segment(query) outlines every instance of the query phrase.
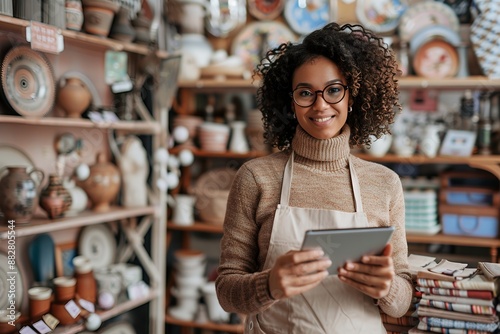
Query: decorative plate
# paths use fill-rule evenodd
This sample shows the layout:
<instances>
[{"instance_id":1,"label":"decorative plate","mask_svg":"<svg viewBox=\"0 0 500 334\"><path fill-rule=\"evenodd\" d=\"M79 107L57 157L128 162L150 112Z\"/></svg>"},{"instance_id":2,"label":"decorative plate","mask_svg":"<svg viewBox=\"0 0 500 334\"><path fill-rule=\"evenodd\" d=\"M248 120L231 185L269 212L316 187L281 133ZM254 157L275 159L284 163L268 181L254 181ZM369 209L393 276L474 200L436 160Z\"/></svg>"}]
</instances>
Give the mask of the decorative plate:
<instances>
[{"instance_id":1,"label":"decorative plate","mask_svg":"<svg viewBox=\"0 0 500 334\"><path fill-rule=\"evenodd\" d=\"M424 1L411 6L401 16L399 24L399 35L402 40L406 41L410 41L414 34L425 27L432 26L438 24L449 28L456 32L459 32L459 19L453 10L447 5L439 2L429 1Z\"/></svg>"},{"instance_id":2,"label":"decorative plate","mask_svg":"<svg viewBox=\"0 0 500 334\"><path fill-rule=\"evenodd\" d=\"M100 224L98 225L93 225L84 227L81 232L78 243L79 254L85 256L91 261L93 268L99 269L107 267L113 263L114 263L116 255L116 240L109 227L105 224Z\"/></svg>"},{"instance_id":3,"label":"decorative plate","mask_svg":"<svg viewBox=\"0 0 500 334\"><path fill-rule=\"evenodd\" d=\"M458 71L459 61L458 54L456 48L448 42L442 39L434 39L425 43L415 52L413 60L413 67L417 75L428 78L439 78L454 77Z\"/></svg>"},{"instance_id":4,"label":"decorative plate","mask_svg":"<svg viewBox=\"0 0 500 334\"><path fill-rule=\"evenodd\" d=\"M366 28L379 33L385 33L394 31L398 25L400 17L407 8L408 7L404 2L397 0L357 0L356 11L356 15L361 24Z\"/></svg>"},{"instance_id":5,"label":"decorative plate","mask_svg":"<svg viewBox=\"0 0 500 334\"><path fill-rule=\"evenodd\" d=\"M136 334L135 330L132 326L131 324L127 323L124 321L118 321L120 322L113 323L107 326L99 331L100 334Z\"/></svg>"},{"instance_id":6,"label":"decorative plate","mask_svg":"<svg viewBox=\"0 0 500 334\"><path fill-rule=\"evenodd\" d=\"M330 5L328 0L286 0L284 12L284 16L289 26L297 33L303 35L308 34L314 30L322 27L331 21Z\"/></svg>"},{"instance_id":7,"label":"decorative plate","mask_svg":"<svg viewBox=\"0 0 500 334\"><path fill-rule=\"evenodd\" d=\"M3 253L0 253L0 309L5 310L9 305L12 296L8 296L14 293L15 295L15 306L17 310L21 309L24 292L24 288L22 276L21 272L15 263L13 264L9 264L7 254ZM11 291L9 278L13 276L15 277L15 291Z\"/></svg>"},{"instance_id":8,"label":"decorative plate","mask_svg":"<svg viewBox=\"0 0 500 334\"><path fill-rule=\"evenodd\" d=\"M285 4L285 0L248 0L248 10L251 15L256 18L260 20L272 20L278 17L282 12Z\"/></svg>"},{"instance_id":9,"label":"decorative plate","mask_svg":"<svg viewBox=\"0 0 500 334\"><path fill-rule=\"evenodd\" d=\"M23 45L12 48L7 54L2 62L1 76L2 86L6 100L15 111L19 114L26 117L42 117L52 109L55 99L56 87L53 73L49 62L43 54L33 50L28 46Z\"/></svg>"},{"instance_id":10,"label":"decorative plate","mask_svg":"<svg viewBox=\"0 0 500 334\"><path fill-rule=\"evenodd\" d=\"M214 37L225 37L232 31L246 22L247 13L246 12L246 0L209 0L209 3L206 18L206 28Z\"/></svg>"},{"instance_id":11,"label":"decorative plate","mask_svg":"<svg viewBox=\"0 0 500 334\"><path fill-rule=\"evenodd\" d=\"M439 38L445 40L457 48L461 42L459 33L445 26L437 25L432 25L424 28L415 33L410 41L410 52L413 56L417 50L425 43L433 39Z\"/></svg>"},{"instance_id":12,"label":"decorative plate","mask_svg":"<svg viewBox=\"0 0 500 334\"><path fill-rule=\"evenodd\" d=\"M248 70L252 71L260 61L268 50L276 47L283 43L296 41L296 37L291 30L281 23L273 21L263 21L261 22L255 22L245 26L235 38L232 43L231 50L232 55L240 57Z\"/></svg>"}]
</instances>

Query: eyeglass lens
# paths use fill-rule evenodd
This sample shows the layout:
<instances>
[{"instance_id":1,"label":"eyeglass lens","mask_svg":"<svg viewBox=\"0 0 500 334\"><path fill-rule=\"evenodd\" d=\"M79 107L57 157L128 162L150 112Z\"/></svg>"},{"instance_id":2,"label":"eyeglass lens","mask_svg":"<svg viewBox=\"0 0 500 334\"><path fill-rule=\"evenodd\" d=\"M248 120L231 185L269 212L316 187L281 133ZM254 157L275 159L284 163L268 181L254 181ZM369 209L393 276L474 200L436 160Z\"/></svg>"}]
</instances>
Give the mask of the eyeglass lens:
<instances>
[{"instance_id":1,"label":"eyeglass lens","mask_svg":"<svg viewBox=\"0 0 500 334\"><path fill-rule=\"evenodd\" d=\"M330 104L335 104L340 102L344 98L346 89L344 85L337 83L326 86L322 91L315 91L307 87L299 87L293 91L293 98L296 104L302 107L308 107L314 104L317 98L318 93L322 93L322 96L325 101Z\"/></svg>"}]
</instances>

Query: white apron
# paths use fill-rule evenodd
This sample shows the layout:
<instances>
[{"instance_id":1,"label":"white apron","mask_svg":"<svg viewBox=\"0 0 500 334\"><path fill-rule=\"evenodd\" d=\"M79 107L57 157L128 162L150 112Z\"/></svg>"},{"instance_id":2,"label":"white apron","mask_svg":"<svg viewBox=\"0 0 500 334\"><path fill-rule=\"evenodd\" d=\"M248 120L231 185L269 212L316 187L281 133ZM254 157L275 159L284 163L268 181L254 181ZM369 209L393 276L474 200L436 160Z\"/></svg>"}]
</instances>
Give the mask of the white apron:
<instances>
[{"instance_id":1,"label":"white apron","mask_svg":"<svg viewBox=\"0 0 500 334\"><path fill-rule=\"evenodd\" d=\"M338 333L342 334L359 333L387 333L382 323L378 308L374 303L372 298L341 282L336 275L330 275L317 287L302 294L281 300L261 313L248 315L245 325L245 333L287 334ZM349 167L354 196L356 211L352 212L294 207L289 206L290 189L292 181L294 152L293 151L285 167L280 202L276 210L268 253L265 261L264 270L272 267L279 256L293 249L300 249L305 231L309 229L323 229L357 227L368 227L368 222L362 207L358 178L349 160ZM316 194L317 197L325 194Z\"/></svg>"}]
</instances>

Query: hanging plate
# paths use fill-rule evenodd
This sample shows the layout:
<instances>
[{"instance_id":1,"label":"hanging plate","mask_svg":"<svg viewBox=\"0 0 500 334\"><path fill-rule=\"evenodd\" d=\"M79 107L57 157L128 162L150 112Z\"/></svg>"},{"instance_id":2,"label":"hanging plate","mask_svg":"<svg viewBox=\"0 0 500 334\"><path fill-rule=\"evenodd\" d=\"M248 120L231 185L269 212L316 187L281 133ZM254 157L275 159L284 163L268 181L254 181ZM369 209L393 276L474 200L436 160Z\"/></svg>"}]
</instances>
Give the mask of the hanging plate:
<instances>
[{"instance_id":1,"label":"hanging plate","mask_svg":"<svg viewBox=\"0 0 500 334\"><path fill-rule=\"evenodd\" d=\"M272 20L278 17L282 12L285 4L285 0L248 0L248 10L251 15L256 18L260 20Z\"/></svg>"},{"instance_id":2,"label":"hanging plate","mask_svg":"<svg viewBox=\"0 0 500 334\"><path fill-rule=\"evenodd\" d=\"M286 0L284 12L284 16L289 26L297 33L303 35L308 34L313 31L322 27L331 21L329 0Z\"/></svg>"},{"instance_id":3,"label":"hanging plate","mask_svg":"<svg viewBox=\"0 0 500 334\"><path fill-rule=\"evenodd\" d=\"M404 1L394 0L358 0L356 7L356 15L361 24L366 28L379 33L387 33L395 30L399 23L399 19L402 14L407 8L407 6Z\"/></svg>"},{"instance_id":4,"label":"hanging plate","mask_svg":"<svg viewBox=\"0 0 500 334\"><path fill-rule=\"evenodd\" d=\"M232 31L245 23L247 14L246 11L246 0L209 0L208 12L206 18L206 28L214 37L225 37Z\"/></svg>"},{"instance_id":5,"label":"hanging plate","mask_svg":"<svg viewBox=\"0 0 500 334\"><path fill-rule=\"evenodd\" d=\"M399 35L402 40L409 42L415 33L424 28L438 24L451 29L457 33L459 30L459 19L453 10L447 5L439 2L429 1L424 1L411 6L403 14L400 19L399 28Z\"/></svg>"},{"instance_id":6,"label":"hanging plate","mask_svg":"<svg viewBox=\"0 0 500 334\"><path fill-rule=\"evenodd\" d=\"M43 54L33 50L28 46L18 46L11 49L3 59L1 71L1 79L4 95L7 101L14 110L19 114L26 117L42 117L51 110L54 104L56 88L53 72L49 62Z\"/></svg>"},{"instance_id":7,"label":"hanging plate","mask_svg":"<svg viewBox=\"0 0 500 334\"><path fill-rule=\"evenodd\" d=\"M91 261L93 268L99 269L100 268L105 268L114 263L116 255L116 240L110 228L105 224L100 224L96 225L91 225L83 228L80 234L78 244L79 250L79 254L84 256Z\"/></svg>"}]
</instances>

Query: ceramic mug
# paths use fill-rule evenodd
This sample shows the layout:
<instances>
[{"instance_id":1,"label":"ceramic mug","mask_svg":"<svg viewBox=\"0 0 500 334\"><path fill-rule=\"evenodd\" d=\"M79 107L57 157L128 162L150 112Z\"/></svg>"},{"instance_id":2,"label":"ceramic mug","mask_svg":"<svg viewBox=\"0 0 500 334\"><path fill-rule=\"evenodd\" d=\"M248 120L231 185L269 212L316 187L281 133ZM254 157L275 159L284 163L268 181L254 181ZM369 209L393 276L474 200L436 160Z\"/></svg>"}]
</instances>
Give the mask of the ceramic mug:
<instances>
[{"instance_id":1,"label":"ceramic mug","mask_svg":"<svg viewBox=\"0 0 500 334\"><path fill-rule=\"evenodd\" d=\"M37 318L49 312L52 299L52 289L45 287L33 287L28 290L29 302L29 315L31 319Z\"/></svg>"},{"instance_id":2,"label":"ceramic mug","mask_svg":"<svg viewBox=\"0 0 500 334\"><path fill-rule=\"evenodd\" d=\"M67 302L75 297L76 287L76 279L71 277L62 276L54 279L55 295L55 300L58 302Z\"/></svg>"}]
</instances>

